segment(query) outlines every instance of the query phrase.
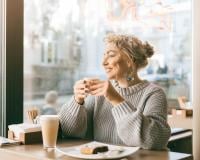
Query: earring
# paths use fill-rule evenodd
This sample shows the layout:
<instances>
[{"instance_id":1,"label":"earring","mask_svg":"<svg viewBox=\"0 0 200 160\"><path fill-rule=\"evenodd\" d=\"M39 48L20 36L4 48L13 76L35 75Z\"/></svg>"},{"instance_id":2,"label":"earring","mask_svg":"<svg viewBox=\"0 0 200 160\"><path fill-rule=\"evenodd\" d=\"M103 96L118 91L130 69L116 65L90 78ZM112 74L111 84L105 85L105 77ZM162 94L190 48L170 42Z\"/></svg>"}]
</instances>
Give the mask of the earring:
<instances>
[{"instance_id":1,"label":"earring","mask_svg":"<svg viewBox=\"0 0 200 160\"><path fill-rule=\"evenodd\" d=\"M129 81L133 81L134 79L134 77L127 76L126 80Z\"/></svg>"},{"instance_id":2,"label":"earring","mask_svg":"<svg viewBox=\"0 0 200 160\"><path fill-rule=\"evenodd\" d=\"M129 81L129 82L134 80L133 71L130 71L130 72L126 74L126 80Z\"/></svg>"}]
</instances>

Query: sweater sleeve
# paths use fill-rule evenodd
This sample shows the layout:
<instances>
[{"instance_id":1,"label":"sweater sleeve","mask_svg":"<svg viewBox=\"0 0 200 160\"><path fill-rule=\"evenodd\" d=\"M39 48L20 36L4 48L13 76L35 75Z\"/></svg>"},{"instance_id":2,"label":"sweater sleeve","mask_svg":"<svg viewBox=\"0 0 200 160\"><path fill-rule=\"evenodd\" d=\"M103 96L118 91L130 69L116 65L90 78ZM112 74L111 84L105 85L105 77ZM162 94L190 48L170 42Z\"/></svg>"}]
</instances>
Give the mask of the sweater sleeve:
<instances>
[{"instance_id":1,"label":"sweater sleeve","mask_svg":"<svg viewBox=\"0 0 200 160\"><path fill-rule=\"evenodd\" d=\"M77 137L82 138L86 136L88 130L92 130L91 128L92 126L91 121L93 113L93 109L94 105L93 106L94 101L93 101L92 97L88 98L87 99L84 104L85 105L81 105L76 102L73 96L69 102L68 104L64 104L61 109L59 113L60 123L62 131L62 133L66 136ZM92 132L93 131L88 131L88 132Z\"/></svg>"},{"instance_id":2,"label":"sweater sleeve","mask_svg":"<svg viewBox=\"0 0 200 160\"><path fill-rule=\"evenodd\" d=\"M132 108L136 108L136 106L132 106L131 102L125 101L116 106L112 109L112 113L114 117L116 123L118 135L125 144L129 146L140 146L141 148L148 149L165 149L169 138L170 136L170 128L168 124L167 123L167 102L165 94L161 89L154 91L144 100L144 102L140 105L143 105L142 109L138 109L138 110Z\"/></svg>"}]
</instances>

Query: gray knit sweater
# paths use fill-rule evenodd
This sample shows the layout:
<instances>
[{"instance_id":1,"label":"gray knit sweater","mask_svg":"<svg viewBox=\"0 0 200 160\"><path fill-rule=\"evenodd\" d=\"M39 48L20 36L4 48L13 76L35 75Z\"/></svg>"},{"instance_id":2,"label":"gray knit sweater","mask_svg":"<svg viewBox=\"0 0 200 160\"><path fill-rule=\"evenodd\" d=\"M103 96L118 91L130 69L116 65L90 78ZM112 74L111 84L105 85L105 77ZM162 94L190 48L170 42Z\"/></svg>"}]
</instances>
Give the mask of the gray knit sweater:
<instances>
[{"instance_id":1,"label":"gray knit sweater","mask_svg":"<svg viewBox=\"0 0 200 160\"><path fill-rule=\"evenodd\" d=\"M125 101L121 103L114 107L104 96L100 96L96 97L92 96L88 96L85 101L84 105L80 105L74 100L74 96L68 104L64 104L59 114L60 116L60 122L63 133L67 136L86 138L90 138L98 141L116 144L131 146L138 146L145 149L162 149L166 148L167 143L170 136L170 128L167 122L167 104L166 97L162 89L156 85L148 82L147 80L143 82L127 88L120 88L117 83L112 84L118 92L125 100Z\"/></svg>"}]
</instances>

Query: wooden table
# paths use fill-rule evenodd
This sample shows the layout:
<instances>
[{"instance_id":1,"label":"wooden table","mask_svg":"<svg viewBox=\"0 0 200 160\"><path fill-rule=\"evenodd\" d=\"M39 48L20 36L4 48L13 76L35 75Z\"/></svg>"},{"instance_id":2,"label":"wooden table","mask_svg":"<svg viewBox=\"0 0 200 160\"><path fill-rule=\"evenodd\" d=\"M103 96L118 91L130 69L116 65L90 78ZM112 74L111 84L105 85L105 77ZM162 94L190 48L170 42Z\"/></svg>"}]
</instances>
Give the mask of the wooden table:
<instances>
[{"instance_id":1,"label":"wooden table","mask_svg":"<svg viewBox=\"0 0 200 160\"><path fill-rule=\"evenodd\" d=\"M29 145L9 146L1 148L0 149L0 159L3 160L30 160L45 160L49 159L66 160L77 160L74 158L72 158L55 151L48 151L44 150L42 144L31 144L33 145ZM188 159L186 160L192 159L192 156L188 154L185 154L167 151L155 151L145 150L141 149L132 155L123 159L124 160L167 160L184 159ZM64 147L78 145L85 143L87 143L90 141L82 140L62 140L62 142L58 142L57 146L60 147Z\"/></svg>"}]
</instances>

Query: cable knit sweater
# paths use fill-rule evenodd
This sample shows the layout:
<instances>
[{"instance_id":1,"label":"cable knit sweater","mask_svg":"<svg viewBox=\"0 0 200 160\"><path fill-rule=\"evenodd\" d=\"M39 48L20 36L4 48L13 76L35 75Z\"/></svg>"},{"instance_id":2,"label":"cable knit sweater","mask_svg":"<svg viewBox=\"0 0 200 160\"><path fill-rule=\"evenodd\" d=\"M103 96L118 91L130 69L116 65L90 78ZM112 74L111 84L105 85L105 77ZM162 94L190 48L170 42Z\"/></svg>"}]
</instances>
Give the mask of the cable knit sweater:
<instances>
[{"instance_id":1,"label":"cable knit sweater","mask_svg":"<svg viewBox=\"0 0 200 160\"><path fill-rule=\"evenodd\" d=\"M145 149L165 149L170 135L170 128L167 122L167 104L166 97L162 89L156 85L147 81L143 82L127 88L120 88L117 83L112 84L118 92L125 100L121 103L115 106L114 106L103 96L93 97L95 96L88 96L85 101L84 105L79 105L75 100L73 96L71 100L68 104L64 104L59 114L61 127L64 135L68 136L86 138L90 138L98 141L116 144L131 146L138 146Z\"/></svg>"}]
</instances>

